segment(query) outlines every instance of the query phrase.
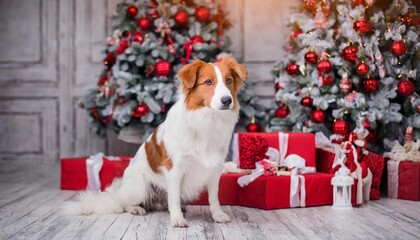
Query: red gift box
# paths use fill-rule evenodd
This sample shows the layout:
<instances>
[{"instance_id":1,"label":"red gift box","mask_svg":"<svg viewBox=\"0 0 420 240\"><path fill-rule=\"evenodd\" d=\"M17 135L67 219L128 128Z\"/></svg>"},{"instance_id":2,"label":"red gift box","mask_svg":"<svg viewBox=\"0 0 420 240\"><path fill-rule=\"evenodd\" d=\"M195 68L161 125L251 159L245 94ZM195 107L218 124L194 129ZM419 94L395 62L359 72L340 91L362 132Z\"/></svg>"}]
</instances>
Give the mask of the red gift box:
<instances>
[{"instance_id":1,"label":"red gift box","mask_svg":"<svg viewBox=\"0 0 420 240\"><path fill-rule=\"evenodd\" d=\"M372 173L372 182L370 194L370 200L380 200L380 186L384 165L384 158L380 155L376 154L370 151L368 155L363 155L363 161L366 161L367 164ZM334 173L334 169L332 169L333 162L335 157L335 154L324 150L316 148L316 166L317 172Z\"/></svg>"},{"instance_id":2,"label":"red gift box","mask_svg":"<svg viewBox=\"0 0 420 240\"><path fill-rule=\"evenodd\" d=\"M86 161L89 157L82 157L78 158L65 158L61 159L61 189L66 190L86 190L88 186L88 181ZM112 182L114 178L118 177L122 177L125 169L126 169L130 162L131 157L125 156L119 156L120 160L110 160L105 157L103 159L103 164L101 170L99 174L99 178L101 183L101 191L105 190Z\"/></svg>"},{"instance_id":3,"label":"red gift box","mask_svg":"<svg viewBox=\"0 0 420 240\"><path fill-rule=\"evenodd\" d=\"M275 132L263 133L252 133L243 132L235 134L232 148L234 153L233 161L239 163L239 167L243 169L255 169L255 163L266 158L265 154L269 147L279 150L280 148L280 134L288 134L287 152L284 157L286 157L291 154L296 154L305 159L306 166L311 167L316 167L315 142L315 138L314 134L308 133L296 133L292 132L288 133L279 133Z\"/></svg>"},{"instance_id":4,"label":"red gift box","mask_svg":"<svg viewBox=\"0 0 420 240\"><path fill-rule=\"evenodd\" d=\"M219 191L218 195L219 197L219 201L221 205L238 205L239 203L239 189L241 188L237 182L237 179L243 174L228 173L222 175L219 182ZM192 205L208 205L208 196L207 192L203 192L205 193L201 194L200 198L192 203Z\"/></svg>"},{"instance_id":5,"label":"red gift box","mask_svg":"<svg viewBox=\"0 0 420 240\"><path fill-rule=\"evenodd\" d=\"M420 201L420 162L402 161L398 162L393 160L389 160L387 164L388 170L388 197L402 199L407 200Z\"/></svg>"}]
</instances>

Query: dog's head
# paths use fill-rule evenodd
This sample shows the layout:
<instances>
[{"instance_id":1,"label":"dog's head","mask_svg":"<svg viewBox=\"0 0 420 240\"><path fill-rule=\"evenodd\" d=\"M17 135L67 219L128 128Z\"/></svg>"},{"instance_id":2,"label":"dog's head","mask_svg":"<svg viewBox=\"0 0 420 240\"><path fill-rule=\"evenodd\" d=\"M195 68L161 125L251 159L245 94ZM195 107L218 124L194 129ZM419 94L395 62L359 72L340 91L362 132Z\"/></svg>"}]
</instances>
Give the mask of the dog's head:
<instances>
[{"instance_id":1,"label":"dog's head","mask_svg":"<svg viewBox=\"0 0 420 240\"><path fill-rule=\"evenodd\" d=\"M209 63L199 60L195 60L190 64L184 66L178 73L178 75L182 82L181 91L185 98L185 103L188 110L195 110L204 107L209 107L218 110L237 110L239 104L237 98L237 94L243 83L247 77L247 69L231 57L224 57L221 61L214 63Z\"/></svg>"}]
</instances>

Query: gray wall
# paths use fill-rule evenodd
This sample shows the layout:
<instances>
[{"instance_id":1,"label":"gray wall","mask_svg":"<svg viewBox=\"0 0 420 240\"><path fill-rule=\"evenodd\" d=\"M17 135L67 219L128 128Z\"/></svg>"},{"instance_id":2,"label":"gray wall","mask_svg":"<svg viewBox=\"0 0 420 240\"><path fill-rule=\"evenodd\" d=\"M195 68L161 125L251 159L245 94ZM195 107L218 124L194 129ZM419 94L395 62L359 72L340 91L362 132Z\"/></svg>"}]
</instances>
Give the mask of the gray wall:
<instances>
[{"instance_id":1,"label":"gray wall","mask_svg":"<svg viewBox=\"0 0 420 240\"><path fill-rule=\"evenodd\" d=\"M75 107L75 101L91 86L95 84L102 65L102 51L106 36L110 34L110 16L118 0L0 0L0 128L0 161L29 161L46 162L57 161L61 157L88 155L102 150L109 154L132 154L136 151L137 145L120 142L111 131L107 139L101 139L96 136L93 130L89 129L90 124L86 112ZM227 31L234 43L235 56L247 65L250 72L249 81L257 82L255 91L267 105L270 101L274 92L270 74L271 65L279 58L279 50L289 34L284 25L292 1L264 0L225 0L224 2L235 27Z\"/></svg>"}]
</instances>

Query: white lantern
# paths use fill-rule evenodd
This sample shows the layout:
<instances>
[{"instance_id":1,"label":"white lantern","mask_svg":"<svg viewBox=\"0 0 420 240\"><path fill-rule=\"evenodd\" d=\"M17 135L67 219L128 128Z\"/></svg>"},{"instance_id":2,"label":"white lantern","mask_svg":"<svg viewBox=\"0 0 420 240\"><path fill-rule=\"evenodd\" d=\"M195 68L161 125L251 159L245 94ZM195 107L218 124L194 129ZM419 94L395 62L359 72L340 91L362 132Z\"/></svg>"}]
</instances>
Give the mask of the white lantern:
<instances>
[{"instance_id":1,"label":"white lantern","mask_svg":"<svg viewBox=\"0 0 420 240\"><path fill-rule=\"evenodd\" d=\"M336 175L332 178L331 183L333 186L333 204L332 208L334 209L345 210L350 210L352 209L351 198L351 187L354 183L354 179L350 175L350 171L346 166L342 166L335 174Z\"/></svg>"}]
</instances>

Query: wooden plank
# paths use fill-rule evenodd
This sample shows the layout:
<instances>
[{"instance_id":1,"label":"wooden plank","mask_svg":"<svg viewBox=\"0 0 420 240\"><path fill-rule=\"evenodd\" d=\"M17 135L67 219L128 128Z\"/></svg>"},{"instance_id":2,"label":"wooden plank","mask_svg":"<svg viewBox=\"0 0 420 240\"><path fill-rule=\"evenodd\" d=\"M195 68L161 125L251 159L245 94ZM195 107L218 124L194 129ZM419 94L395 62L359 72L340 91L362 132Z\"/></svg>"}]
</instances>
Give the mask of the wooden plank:
<instances>
[{"instance_id":1,"label":"wooden plank","mask_svg":"<svg viewBox=\"0 0 420 240\"><path fill-rule=\"evenodd\" d=\"M149 213L144 216L135 216L128 226L127 230L124 235L122 239L130 240L133 239L154 239L154 236L156 229L158 218L157 214L153 213Z\"/></svg>"},{"instance_id":2,"label":"wooden plank","mask_svg":"<svg viewBox=\"0 0 420 240\"><path fill-rule=\"evenodd\" d=\"M99 216L97 220L82 234L81 238L84 239L102 239L104 238L104 234L114 223L118 217L120 215L114 214L107 214L105 215Z\"/></svg>"},{"instance_id":3,"label":"wooden plank","mask_svg":"<svg viewBox=\"0 0 420 240\"><path fill-rule=\"evenodd\" d=\"M90 216L67 216L66 215L67 219L71 219L70 225L65 223L68 221L65 221L64 225L67 225L66 227L60 231L58 231L54 228L49 228L48 231L43 231L40 235L33 238L34 239L55 239L59 240L72 239L78 239L82 237L84 233L100 216L94 215ZM61 224L57 226L61 227Z\"/></svg>"},{"instance_id":4,"label":"wooden plank","mask_svg":"<svg viewBox=\"0 0 420 240\"><path fill-rule=\"evenodd\" d=\"M247 208L234 206L231 209L237 223L244 234L246 239L266 240L268 238L264 235L267 234L263 232L257 222L254 220L252 215L248 214Z\"/></svg>"},{"instance_id":5,"label":"wooden plank","mask_svg":"<svg viewBox=\"0 0 420 240\"><path fill-rule=\"evenodd\" d=\"M116 218L114 222L109 226L103 234L103 239L120 239L124 236L128 229L128 227L136 216L133 215L128 213L125 213L121 214L116 214Z\"/></svg>"}]
</instances>

